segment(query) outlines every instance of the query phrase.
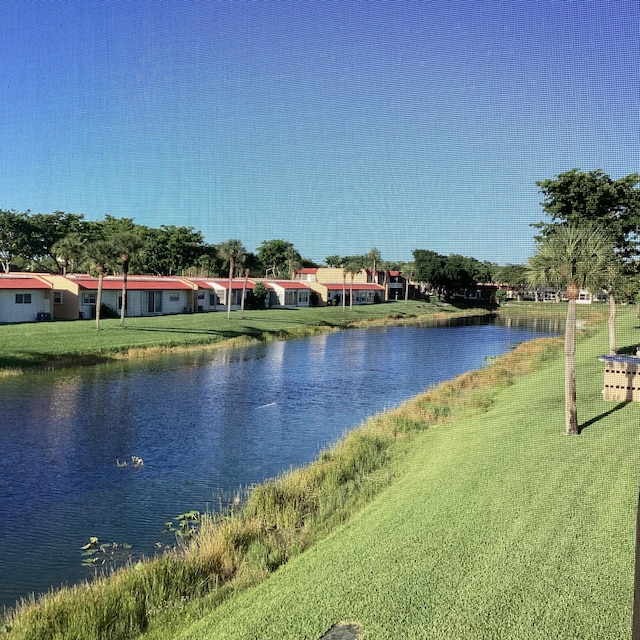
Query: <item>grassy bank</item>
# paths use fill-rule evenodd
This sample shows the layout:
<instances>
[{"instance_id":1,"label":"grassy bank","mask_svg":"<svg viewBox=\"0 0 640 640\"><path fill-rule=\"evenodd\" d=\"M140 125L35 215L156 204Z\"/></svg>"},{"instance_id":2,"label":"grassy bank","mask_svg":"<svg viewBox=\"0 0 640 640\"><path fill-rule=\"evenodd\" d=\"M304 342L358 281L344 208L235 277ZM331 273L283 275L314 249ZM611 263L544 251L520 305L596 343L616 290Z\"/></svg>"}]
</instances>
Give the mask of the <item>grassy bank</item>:
<instances>
[{"instance_id":1,"label":"grassy bank","mask_svg":"<svg viewBox=\"0 0 640 640\"><path fill-rule=\"evenodd\" d=\"M629 624L638 457L634 429L639 417L637 405L612 406L601 401L602 368L596 357L606 349L606 336L600 328L578 344L580 418L585 430L579 438L562 437L562 361L558 339L523 345L480 371L468 373L370 421L312 464L257 488L244 507L232 516L203 522L203 533L191 546L94 584L58 592L8 618L12 638L135 638L144 630L144 638L248 638L317 638L339 620L357 621L368 638L617 638L626 634ZM635 317L628 313L621 320L621 344L638 342Z\"/></svg>"},{"instance_id":2,"label":"grassy bank","mask_svg":"<svg viewBox=\"0 0 640 640\"><path fill-rule=\"evenodd\" d=\"M617 639L630 636L633 577L634 531L640 457L637 446L640 405L604 403L601 399L602 365L596 358L607 350L606 332L601 327L579 342L577 364L581 437L563 437L563 362L559 349L537 370L520 379L497 369L493 375L504 382L488 390L460 391L454 382L444 386L457 400L451 423L416 432L398 478L347 524L254 589L223 605L183 632L182 639L317 638L338 621L350 621L362 627L364 639L543 638ZM639 335L635 313L626 311L619 321L620 345L638 343ZM427 395L406 405L405 410L427 410L427 416L438 407ZM467 414L459 405L460 398L466 398ZM420 416L416 428L425 422Z\"/></svg>"},{"instance_id":3,"label":"grassy bank","mask_svg":"<svg viewBox=\"0 0 640 640\"><path fill-rule=\"evenodd\" d=\"M2 326L0 332L0 376L18 374L30 369L61 367L77 364L102 362L125 357L135 357L170 351L206 348L236 343L247 344L257 341L300 337L372 323L379 324L395 324L403 322L428 322L455 316L485 313L483 309L459 309L450 305L426 304L409 301L346 308L332 307L285 310L247 311L242 319L239 312L233 312L229 320L225 312L127 319L125 329L120 328L118 320L101 320L101 331L96 331L94 321L60 321L49 323L33 323Z\"/></svg>"}]
</instances>

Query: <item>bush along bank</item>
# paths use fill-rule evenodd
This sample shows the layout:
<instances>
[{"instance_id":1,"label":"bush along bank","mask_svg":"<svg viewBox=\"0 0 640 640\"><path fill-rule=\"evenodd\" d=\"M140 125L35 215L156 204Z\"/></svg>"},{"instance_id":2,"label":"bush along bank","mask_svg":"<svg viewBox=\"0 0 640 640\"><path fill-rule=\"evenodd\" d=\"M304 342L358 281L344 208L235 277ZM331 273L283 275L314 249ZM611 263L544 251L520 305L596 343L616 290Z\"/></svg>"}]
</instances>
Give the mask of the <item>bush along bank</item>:
<instances>
[{"instance_id":1,"label":"bush along bank","mask_svg":"<svg viewBox=\"0 0 640 640\"><path fill-rule=\"evenodd\" d=\"M470 372L432 389L395 409L373 417L307 466L282 475L253 489L246 501L230 513L204 516L198 535L172 551L90 582L52 592L34 601L23 602L3 617L4 636L13 639L63 639L134 638L146 631L150 637L170 637L171 630L211 609L232 595L260 582L278 568L345 522L402 473L401 463L415 433L434 426L486 411L498 390L512 383L514 377L530 372L548 358L559 355L560 340L542 339L521 346L479 370Z\"/></svg>"}]
</instances>

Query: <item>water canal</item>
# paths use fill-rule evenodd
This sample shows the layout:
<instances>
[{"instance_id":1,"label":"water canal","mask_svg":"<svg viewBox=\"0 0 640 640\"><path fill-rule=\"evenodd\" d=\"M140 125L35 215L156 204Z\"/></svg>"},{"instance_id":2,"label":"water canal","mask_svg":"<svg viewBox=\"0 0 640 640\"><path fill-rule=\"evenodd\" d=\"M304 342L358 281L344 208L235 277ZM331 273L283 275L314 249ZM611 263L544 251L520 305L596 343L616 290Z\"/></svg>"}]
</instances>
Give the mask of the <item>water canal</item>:
<instances>
[{"instance_id":1,"label":"water canal","mask_svg":"<svg viewBox=\"0 0 640 640\"><path fill-rule=\"evenodd\" d=\"M18 598L90 577L92 569L82 566L81 546L93 535L105 542L130 543L135 553L153 554L157 543L170 544L174 535L164 532L165 523L184 511L213 509L240 489L312 460L325 448L368 416L395 405L437 383L483 365L488 357L502 354L516 344L560 328L539 319L536 325L519 322L442 327L400 327L349 331L252 347L30 375L2 381L0 390L0 605L13 606ZM131 455L140 456L145 464L137 470L130 462ZM116 460L128 460L128 467L117 467Z\"/></svg>"}]
</instances>

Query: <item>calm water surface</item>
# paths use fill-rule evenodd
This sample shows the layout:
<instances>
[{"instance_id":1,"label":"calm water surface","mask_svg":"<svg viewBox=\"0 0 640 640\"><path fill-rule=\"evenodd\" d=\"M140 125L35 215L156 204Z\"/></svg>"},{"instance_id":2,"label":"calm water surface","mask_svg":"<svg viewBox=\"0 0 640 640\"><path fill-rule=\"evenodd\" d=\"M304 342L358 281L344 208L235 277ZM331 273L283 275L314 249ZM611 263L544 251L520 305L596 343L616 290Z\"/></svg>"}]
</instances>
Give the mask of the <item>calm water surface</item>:
<instances>
[{"instance_id":1,"label":"calm water surface","mask_svg":"<svg viewBox=\"0 0 640 640\"><path fill-rule=\"evenodd\" d=\"M0 605L12 606L18 598L91 576L91 569L82 566L80 547L93 535L105 542L128 542L137 553L153 554L156 542L171 543L171 534L163 532L165 523L184 511L212 509L238 490L314 459L319 451L375 413L395 405L434 384L484 364L487 357L505 352L517 343L560 328L538 320L537 326L478 325L436 328L390 328L349 331L300 340L135 363L89 367L21 377L0 383ZM144 458L143 468L118 468L115 460L130 460L131 454Z\"/></svg>"}]
</instances>

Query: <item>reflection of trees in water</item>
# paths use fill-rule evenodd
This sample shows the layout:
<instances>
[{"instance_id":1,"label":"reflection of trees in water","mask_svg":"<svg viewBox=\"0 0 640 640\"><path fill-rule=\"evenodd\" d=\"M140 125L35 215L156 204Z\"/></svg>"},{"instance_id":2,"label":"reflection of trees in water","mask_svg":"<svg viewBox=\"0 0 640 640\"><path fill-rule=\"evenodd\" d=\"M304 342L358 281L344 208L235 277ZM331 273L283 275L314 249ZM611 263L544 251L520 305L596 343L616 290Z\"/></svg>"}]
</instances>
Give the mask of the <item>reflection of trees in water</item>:
<instances>
[{"instance_id":1,"label":"reflection of trees in water","mask_svg":"<svg viewBox=\"0 0 640 640\"><path fill-rule=\"evenodd\" d=\"M535 332L557 334L562 334L564 331L565 319L555 317L506 317L500 316L495 319L495 324L509 328L530 330Z\"/></svg>"}]
</instances>

